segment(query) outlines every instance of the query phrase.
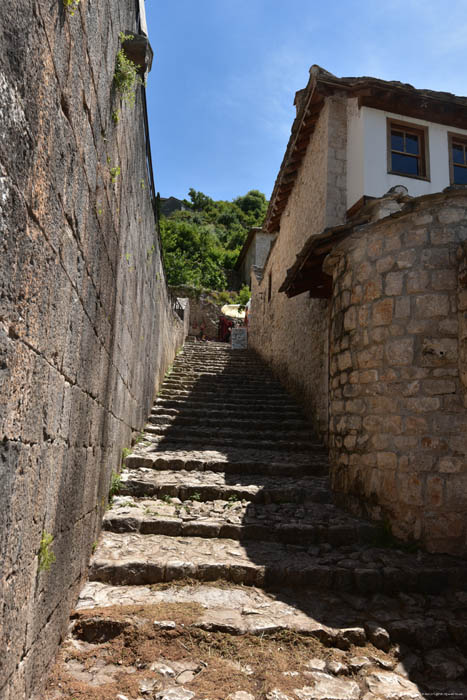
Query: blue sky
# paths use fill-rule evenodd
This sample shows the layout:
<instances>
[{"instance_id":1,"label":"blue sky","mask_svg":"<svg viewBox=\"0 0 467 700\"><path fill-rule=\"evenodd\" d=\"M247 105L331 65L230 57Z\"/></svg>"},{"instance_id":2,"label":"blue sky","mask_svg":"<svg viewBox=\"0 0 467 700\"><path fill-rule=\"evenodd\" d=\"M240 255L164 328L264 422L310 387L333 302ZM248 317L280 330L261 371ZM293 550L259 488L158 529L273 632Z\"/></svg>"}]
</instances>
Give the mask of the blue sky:
<instances>
[{"instance_id":1,"label":"blue sky","mask_svg":"<svg viewBox=\"0 0 467 700\"><path fill-rule=\"evenodd\" d=\"M356 0L200 0L146 0L148 30L155 57L147 88L149 115L156 188L164 196L186 197L190 186L216 199L232 199L252 189L260 189L269 198L284 153L294 116L293 95L307 83L309 66L316 63L339 76L367 75L410 83L416 87L448 91L464 96L467 92L466 77L467 16L465 0Z\"/></svg>"}]
</instances>

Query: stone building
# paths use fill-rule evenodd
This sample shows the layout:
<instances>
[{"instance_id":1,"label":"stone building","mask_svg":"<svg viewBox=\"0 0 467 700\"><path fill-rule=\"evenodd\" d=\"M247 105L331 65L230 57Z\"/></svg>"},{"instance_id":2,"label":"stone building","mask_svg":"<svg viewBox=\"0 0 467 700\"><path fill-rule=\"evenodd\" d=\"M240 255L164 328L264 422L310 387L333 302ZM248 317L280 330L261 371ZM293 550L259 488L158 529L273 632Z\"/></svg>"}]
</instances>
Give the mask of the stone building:
<instances>
[{"instance_id":1,"label":"stone building","mask_svg":"<svg viewBox=\"0 0 467 700\"><path fill-rule=\"evenodd\" d=\"M467 99L371 78L338 78L313 65L307 87L296 95L297 113L263 228L277 237L259 278L253 276L249 344L264 357L303 403L330 452L332 485L338 501L355 511L384 521L398 537L420 540L430 551L467 552L467 501L466 326L467 156Z\"/></svg>"},{"instance_id":2,"label":"stone building","mask_svg":"<svg viewBox=\"0 0 467 700\"><path fill-rule=\"evenodd\" d=\"M238 272L240 285L247 284L251 289L251 277L252 267L262 269L269 253L269 251L275 239L276 234L265 231L260 227L251 228L235 264L234 269Z\"/></svg>"}]
</instances>

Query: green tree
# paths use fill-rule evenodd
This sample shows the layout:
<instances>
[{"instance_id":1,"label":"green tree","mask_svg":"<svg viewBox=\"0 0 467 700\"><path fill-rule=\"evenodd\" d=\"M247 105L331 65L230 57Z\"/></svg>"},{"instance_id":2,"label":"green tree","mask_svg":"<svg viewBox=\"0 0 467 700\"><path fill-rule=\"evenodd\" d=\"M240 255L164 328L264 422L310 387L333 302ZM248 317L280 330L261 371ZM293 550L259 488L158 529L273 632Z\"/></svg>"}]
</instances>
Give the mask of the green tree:
<instances>
[{"instance_id":1,"label":"green tree","mask_svg":"<svg viewBox=\"0 0 467 700\"><path fill-rule=\"evenodd\" d=\"M250 228L261 225L267 209L267 201L264 195L257 190L252 190L245 195L230 202L222 200L214 200L203 193L190 188L189 193L190 201L185 201L188 210L174 212L169 218L161 217L160 225L165 267L169 284L174 285L187 284L214 290L225 290L227 282L225 271L233 268Z\"/></svg>"}]
</instances>

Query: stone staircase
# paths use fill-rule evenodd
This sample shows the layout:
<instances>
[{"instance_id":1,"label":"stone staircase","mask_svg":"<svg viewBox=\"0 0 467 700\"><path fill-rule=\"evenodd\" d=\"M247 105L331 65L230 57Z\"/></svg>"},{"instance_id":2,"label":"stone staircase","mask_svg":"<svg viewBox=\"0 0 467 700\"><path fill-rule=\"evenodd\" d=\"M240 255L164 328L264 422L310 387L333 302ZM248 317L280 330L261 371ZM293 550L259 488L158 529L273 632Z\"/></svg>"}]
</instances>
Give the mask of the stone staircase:
<instances>
[{"instance_id":1,"label":"stone staircase","mask_svg":"<svg viewBox=\"0 0 467 700\"><path fill-rule=\"evenodd\" d=\"M219 690L218 685L196 686L197 672L183 685L153 667L151 693L108 695L112 698L191 698L247 700L326 700L329 696L346 698L423 697L423 688L434 693L446 682L459 693L465 692L467 632L467 563L450 557L408 552L387 537L380 527L347 514L333 504L327 477L327 456L298 407L264 365L248 351L234 351L219 343L189 343L177 358L160 391L141 440L126 459L119 492L105 516L101 538L91 562L88 583L81 595L69 644L108 644L109 614L116 606L201 605L192 627L210 634L247 635L300 634L322 646L321 655L309 669L291 669L259 691L249 677L237 691ZM99 677L99 664L94 676L87 665L89 698L93 698L92 681ZM47 699L70 697L55 687ZM178 624L170 620L159 623L173 632ZM81 670L61 669L76 679ZM136 624L127 615L125 624ZM165 665L171 661L162 654Z\"/></svg>"}]
</instances>

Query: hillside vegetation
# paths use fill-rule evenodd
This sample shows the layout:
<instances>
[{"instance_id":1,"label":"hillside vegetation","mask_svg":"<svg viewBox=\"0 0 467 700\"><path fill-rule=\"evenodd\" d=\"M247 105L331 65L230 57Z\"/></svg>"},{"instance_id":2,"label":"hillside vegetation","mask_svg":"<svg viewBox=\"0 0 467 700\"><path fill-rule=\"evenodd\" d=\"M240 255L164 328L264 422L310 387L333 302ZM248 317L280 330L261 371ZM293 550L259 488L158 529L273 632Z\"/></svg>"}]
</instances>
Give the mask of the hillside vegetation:
<instances>
[{"instance_id":1,"label":"hillside vegetation","mask_svg":"<svg viewBox=\"0 0 467 700\"><path fill-rule=\"evenodd\" d=\"M257 190L251 190L246 195L238 197L232 201L216 201L201 192L190 189L189 193L190 201L184 200L187 210L174 212L169 218L161 216L160 223L164 262L169 285L177 286L184 285L213 290L225 290L227 286L226 271L232 269L251 227L261 225L265 216L268 203L264 195Z\"/></svg>"}]
</instances>

